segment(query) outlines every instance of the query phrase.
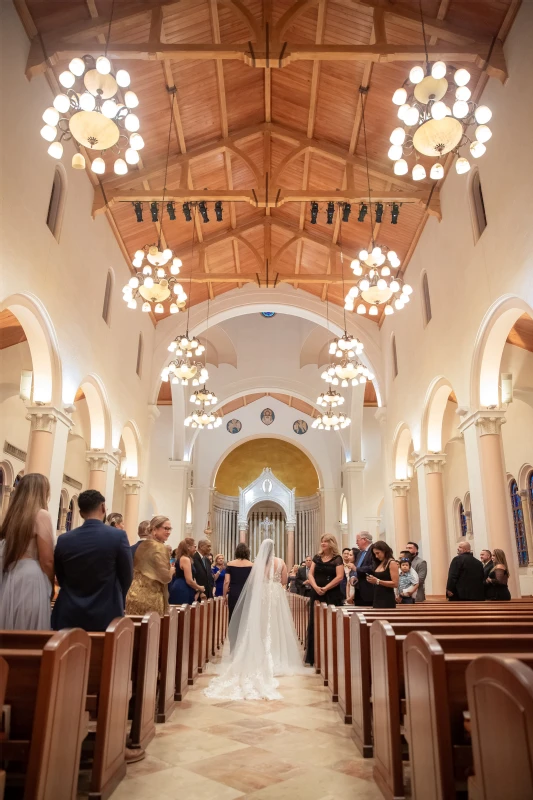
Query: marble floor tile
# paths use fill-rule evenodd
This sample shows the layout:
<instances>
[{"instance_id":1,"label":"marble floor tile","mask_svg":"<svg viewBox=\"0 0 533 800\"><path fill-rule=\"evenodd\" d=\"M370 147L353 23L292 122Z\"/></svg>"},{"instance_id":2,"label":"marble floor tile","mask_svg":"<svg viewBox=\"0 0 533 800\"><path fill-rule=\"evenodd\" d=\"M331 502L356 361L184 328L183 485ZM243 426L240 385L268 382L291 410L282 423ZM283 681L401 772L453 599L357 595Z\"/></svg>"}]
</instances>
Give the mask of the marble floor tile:
<instances>
[{"instance_id":1,"label":"marble floor tile","mask_svg":"<svg viewBox=\"0 0 533 800\"><path fill-rule=\"evenodd\" d=\"M366 781L327 769L309 769L303 776L291 778L280 784L275 784L245 795L244 800L382 800L382 796L375 784L370 784Z\"/></svg>"}]
</instances>

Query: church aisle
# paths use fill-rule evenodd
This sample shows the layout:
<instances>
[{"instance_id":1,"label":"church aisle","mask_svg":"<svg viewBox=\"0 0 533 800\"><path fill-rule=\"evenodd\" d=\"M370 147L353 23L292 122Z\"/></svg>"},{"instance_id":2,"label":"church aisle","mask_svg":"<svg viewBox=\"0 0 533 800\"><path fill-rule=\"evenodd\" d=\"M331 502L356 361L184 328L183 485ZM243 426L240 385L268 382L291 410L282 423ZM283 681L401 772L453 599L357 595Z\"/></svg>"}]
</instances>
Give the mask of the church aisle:
<instances>
[{"instance_id":1,"label":"church aisle","mask_svg":"<svg viewBox=\"0 0 533 800\"><path fill-rule=\"evenodd\" d=\"M320 678L310 675L281 679L281 690L285 698L278 702L221 702L206 698L202 692L210 678L202 675L167 724L157 726L157 735L147 749L147 759L128 767L127 776L112 796L112 800L162 800L193 797L197 800L231 800L238 798L249 800L378 800L382 797L372 778L372 760L362 758L350 738L350 727L343 725Z\"/></svg>"}]
</instances>

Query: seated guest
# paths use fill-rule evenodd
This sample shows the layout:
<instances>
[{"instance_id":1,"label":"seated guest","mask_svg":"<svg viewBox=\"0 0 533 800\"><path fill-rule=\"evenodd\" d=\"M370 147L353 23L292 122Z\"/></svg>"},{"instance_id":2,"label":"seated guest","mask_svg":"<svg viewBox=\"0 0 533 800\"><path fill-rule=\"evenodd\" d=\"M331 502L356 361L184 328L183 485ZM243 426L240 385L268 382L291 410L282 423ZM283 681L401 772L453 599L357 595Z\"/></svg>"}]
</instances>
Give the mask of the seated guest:
<instances>
[{"instance_id":1,"label":"seated guest","mask_svg":"<svg viewBox=\"0 0 533 800\"><path fill-rule=\"evenodd\" d=\"M483 564L472 554L470 543L465 540L458 543L457 555L452 560L450 565L446 590L446 594L450 601L481 601L485 599L484 578Z\"/></svg>"},{"instance_id":2,"label":"seated guest","mask_svg":"<svg viewBox=\"0 0 533 800\"><path fill-rule=\"evenodd\" d=\"M50 630L50 604L54 582L54 529L52 519L47 509L50 496L50 487L48 479L39 473L30 473L23 476L15 490L0 530L0 629L11 630Z\"/></svg>"},{"instance_id":3,"label":"seated guest","mask_svg":"<svg viewBox=\"0 0 533 800\"><path fill-rule=\"evenodd\" d=\"M223 588L226 571L224 557L222 554L217 554L214 560L214 564L212 567L212 573L215 584L215 597L222 596L223 594Z\"/></svg>"},{"instance_id":4,"label":"seated guest","mask_svg":"<svg viewBox=\"0 0 533 800\"><path fill-rule=\"evenodd\" d=\"M495 549L491 559L492 565L492 569L485 581L486 587L486 599L492 601L508 601L512 599L508 587L509 571L504 551L499 549Z\"/></svg>"},{"instance_id":5,"label":"seated guest","mask_svg":"<svg viewBox=\"0 0 533 800\"><path fill-rule=\"evenodd\" d=\"M374 585L374 589L373 608L396 608L395 590L398 586L399 578L399 570L398 565L394 558L392 550L386 542L379 541L372 545L372 552L377 564L371 574L367 574L367 583Z\"/></svg>"},{"instance_id":6,"label":"seated guest","mask_svg":"<svg viewBox=\"0 0 533 800\"><path fill-rule=\"evenodd\" d=\"M113 619L124 615L125 599L133 577L131 550L125 531L103 524L106 518L105 499L97 490L86 490L79 495L78 504L80 515L85 522L82 526L59 537L54 554L55 568L60 591L52 613L52 629L57 630L76 626L89 631L104 631Z\"/></svg>"},{"instance_id":7,"label":"seated guest","mask_svg":"<svg viewBox=\"0 0 533 800\"><path fill-rule=\"evenodd\" d=\"M141 542L145 540L149 537L148 529L150 525L150 520L144 520L139 524L138 529L138 541L131 546L132 557L134 558L136 550Z\"/></svg>"},{"instance_id":8,"label":"seated guest","mask_svg":"<svg viewBox=\"0 0 533 800\"><path fill-rule=\"evenodd\" d=\"M165 517L155 517L149 524L148 532L149 538L145 541L141 541L135 552L133 581L126 597L126 615L143 615L154 610L162 617L168 610L168 585L173 577L174 569L170 563L170 555L167 546L152 537L153 526L157 523L161 527L170 521Z\"/></svg>"},{"instance_id":9,"label":"seated guest","mask_svg":"<svg viewBox=\"0 0 533 800\"><path fill-rule=\"evenodd\" d=\"M241 542L237 546L235 552L235 559L227 563L224 587L223 596L228 598L229 619L230 619L242 590L254 564L249 559L250 555L250 551L246 544Z\"/></svg>"},{"instance_id":10,"label":"seated guest","mask_svg":"<svg viewBox=\"0 0 533 800\"><path fill-rule=\"evenodd\" d=\"M176 549L175 573L169 591L169 602L174 605L191 604L193 603L197 594L205 592L205 587L197 583L193 571L193 557L196 551L196 544L194 538L188 537L182 540Z\"/></svg>"},{"instance_id":11,"label":"seated guest","mask_svg":"<svg viewBox=\"0 0 533 800\"><path fill-rule=\"evenodd\" d=\"M121 530L125 530L123 518L123 515L117 512L111 512L107 517L107 524L112 527L117 528Z\"/></svg>"},{"instance_id":12,"label":"seated guest","mask_svg":"<svg viewBox=\"0 0 533 800\"><path fill-rule=\"evenodd\" d=\"M398 582L398 587L396 591L396 600L401 604L415 604L415 595L418 588L418 577L416 573L411 567L410 559L400 559L400 572Z\"/></svg>"}]
</instances>

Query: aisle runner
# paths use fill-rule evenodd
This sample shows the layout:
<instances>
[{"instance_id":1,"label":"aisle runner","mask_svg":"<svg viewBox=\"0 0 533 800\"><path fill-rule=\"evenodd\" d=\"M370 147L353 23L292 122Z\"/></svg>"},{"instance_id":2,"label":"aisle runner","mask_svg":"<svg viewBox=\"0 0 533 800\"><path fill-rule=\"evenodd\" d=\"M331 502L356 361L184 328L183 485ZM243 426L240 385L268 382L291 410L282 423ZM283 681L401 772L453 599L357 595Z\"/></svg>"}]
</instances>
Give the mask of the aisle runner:
<instances>
[{"instance_id":1,"label":"aisle runner","mask_svg":"<svg viewBox=\"0 0 533 800\"><path fill-rule=\"evenodd\" d=\"M372 760L361 758L350 738L350 727L343 725L320 678L310 672L308 676L282 679L280 689L285 697L281 702L218 702L205 697L203 691L210 676L201 676L167 724L158 726L157 736L148 747L146 760L128 767L127 777L112 796L112 800L173 800L191 798L198 800L232 800L238 798L261 800L381 800L381 796L372 779Z\"/></svg>"}]
</instances>

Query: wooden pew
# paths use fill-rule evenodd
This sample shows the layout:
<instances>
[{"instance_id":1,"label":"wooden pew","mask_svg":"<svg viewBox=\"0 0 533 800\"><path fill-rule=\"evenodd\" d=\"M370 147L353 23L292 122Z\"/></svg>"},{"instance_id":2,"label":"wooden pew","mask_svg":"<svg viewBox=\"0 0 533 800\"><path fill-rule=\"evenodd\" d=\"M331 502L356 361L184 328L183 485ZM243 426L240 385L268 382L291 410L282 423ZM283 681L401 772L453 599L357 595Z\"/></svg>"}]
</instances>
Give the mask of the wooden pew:
<instances>
[{"instance_id":1,"label":"wooden pew","mask_svg":"<svg viewBox=\"0 0 533 800\"><path fill-rule=\"evenodd\" d=\"M8 663L2 658L0 658L0 715L5 702L5 696L9 671ZM0 769L0 800L3 800L4 796L6 776L5 770ZM0 731L0 744L4 737Z\"/></svg>"},{"instance_id":2,"label":"wooden pew","mask_svg":"<svg viewBox=\"0 0 533 800\"><path fill-rule=\"evenodd\" d=\"M471 652L446 653L441 644L433 635L425 631L417 631L409 634L404 643L404 661L406 692L406 735L408 739L411 765L412 800L447 800L454 797L457 790L466 791L467 778L472 769L472 749L465 735L464 713L467 708L466 669L480 654L479 650ZM507 637L509 648L507 653L499 652L509 658L517 658L529 667L533 667L533 652L525 653L516 652L515 633L501 633L502 642ZM513 735L500 725L495 734L499 737ZM503 770L513 769L513 764L499 764Z\"/></svg>"},{"instance_id":3,"label":"wooden pew","mask_svg":"<svg viewBox=\"0 0 533 800\"><path fill-rule=\"evenodd\" d=\"M194 602L190 607L190 633L189 646L188 669L188 684L192 686L198 674L199 646L200 641L199 637L200 625L200 604Z\"/></svg>"},{"instance_id":4,"label":"wooden pew","mask_svg":"<svg viewBox=\"0 0 533 800\"><path fill-rule=\"evenodd\" d=\"M360 611L358 607L344 606L336 608L337 642L337 662L338 684L338 709L342 719L345 724L351 724L352 718L351 662L350 633L350 618L352 614Z\"/></svg>"},{"instance_id":5,"label":"wooden pew","mask_svg":"<svg viewBox=\"0 0 533 800\"><path fill-rule=\"evenodd\" d=\"M207 663L211 660L212 654L212 648L211 644L212 640L214 619L214 599L209 597L206 601L206 630L205 653L205 662Z\"/></svg>"},{"instance_id":6,"label":"wooden pew","mask_svg":"<svg viewBox=\"0 0 533 800\"><path fill-rule=\"evenodd\" d=\"M370 647L370 626L375 619L389 620L398 623L403 620L412 626L406 631L424 629L430 624L437 624L440 620L443 624L451 622L450 613L433 615L402 610L416 608L416 606L406 606L395 609L385 610L357 610L350 618L351 689L352 693L352 737L363 757L373 757L372 734L372 702ZM476 624L489 624L502 621L501 614L481 614L477 611L473 614L460 614L454 618L458 620L457 625L470 624L474 633ZM526 625L529 618L533 624L533 615L517 616L505 614L504 620L519 622L523 618ZM456 628L448 631L450 633L461 633L460 629ZM527 633L531 629L527 629L520 632Z\"/></svg>"},{"instance_id":7,"label":"wooden pew","mask_svg":"<svg viewBox=\"0 0 533 800\"><path fill-rule=\"evenodd\" d=\"M204 600L199 603L199 618L198 635L199 639L198 654L198 674L204 674L206 667L207 639L208 621L207 617L208 609L207 601Z\"/></svg>"},{"instance_id":8,"label":"wooden pew","mask_svg":"<svg viewBox=\"0 0 533 800\"><path fill-rule=\"evenodd\" d=\"M333 702L338 702L339 696L339 669L343 669L343 681L345 681L344 672L344 665L339 666L339 646L340 646L342 650L341 659L344 655L344 650L343 643L339 645L339 633L337 621L338 614L344 610L354 610L355 606L333 606L331 605L327 607L325 620L326 628L325 636L327 640L327 657L328 687L331 694L331 698Z\"/></svg>"},{"instance_id":9,"label":"wooden pew","mask_svg":"<svg viewBox=\"0 0 533 800\"><path fill-rule=\"evenodd\" d=\"M320 674L323 680L323 685L328 686L328 649L327 626L327 603L319 603L318 611L320 636L319 640L320 662Z\"/></svg>"},{"instance_id":10,"label":"wooden pew","mask_svg":"<svg viewBox=\"0 0 533 800\"><path fill-rule=\"evenodd\" d=\"M314 601L314 605L311 613L313 613L314 617L313 624L314 622L314 667L316 675L321 673L321 636L320 625L321 621L320 606L320 601Z\"/></svg>"},{"instance_id":11,"label":"wooden pew","mask_svg":"<svg viewBox=\"0 0 533 800\"><path fill-rule=\"evenodd\" d=\"M178 626L176 647L175 680L174 682L175 688L174 700L178 701L183 700L187 692L189 684L188 681L189 651L191 616L191 607L188 605L173 606L178 612Z\"/></svg>"},{"instance_id":12,"label":"wooden pew","mask_svg":"<svg viewBox=\"0 0 533 800\"><path fill-rule=\"evenodd\" d=\"M156 722L161 723L166 722L174 710L176 702L175 695L176 667L178 636L178 626L179 612L176 607L170 605L168 613L161 619L161 632L159 654L159 687L156 710Z\"/></svg>"},{"instance_id":13,"label":"wooden pew","mask_svg":"<svg viewBox=\"0 0 533 800\"><path fill-rule=\"evenodd\" d=\"M466 681L468 704L471 718L472 750L475 775L468 777L468 792L470 800L520 800L533 797L533 671L519 660L492 656L483 656L474 660L466 669ZM510 766L502 770L501 764ZM494 733L505 731L503 736Z\"/></svg>"},{"instance_id":14,"label":"wooden pew","mask_svg":"<svg viewBox=\"0 0 533 800\"><path fill-rule=\"evenodd\" d=\"M154 611L143 616L129 617L134 625L134 640L132 660L132 680L133 694L130 710L131 725L128 745L132 748L138 748L145 749L155 735L155 711L157 692L159 662L159 649L161 622L159 615Z\"/></svg>"},{"instance_id":15,"label":"wooden pew","mask_svg":"<svg viewBox=\"0 0 533 800\"><path fill-rule=\"evenodd\" d=\"M131 677L134 636L134 624L130 618L120 617L112 621L105 632L90 632L91 647L86 709L95 723L90 724L90 736L82 745L82 761L86 752L92 760L90 798L107 800L126 773L125 753L129 704L132 693ZM42 646L54 635L52 631L21 632L7 631L2 633L2 644L11 647L30 649L40 638Z\"/></svg>"},{"instance_id":16,"label":"wooden pew","mask_svg":"<svg viewBox=\"0 0 533 800\"><path fill-rule=\"evenodd\" d=\"M1 741L2 759L8 762L7 777L9 783L14 772L20 767L23 775L25 800L46 800L53 798L76 799L81 747L88 730L88 718L85 710L91 648L90 637L81 629L72 629L35 637L22 648L12 647L14 639L31 636L32 632L0 632L2 647L0 654L3 664L2 683L6 681L4 703L10 707L10 731Z\"/></svg>"}]
</instances>

